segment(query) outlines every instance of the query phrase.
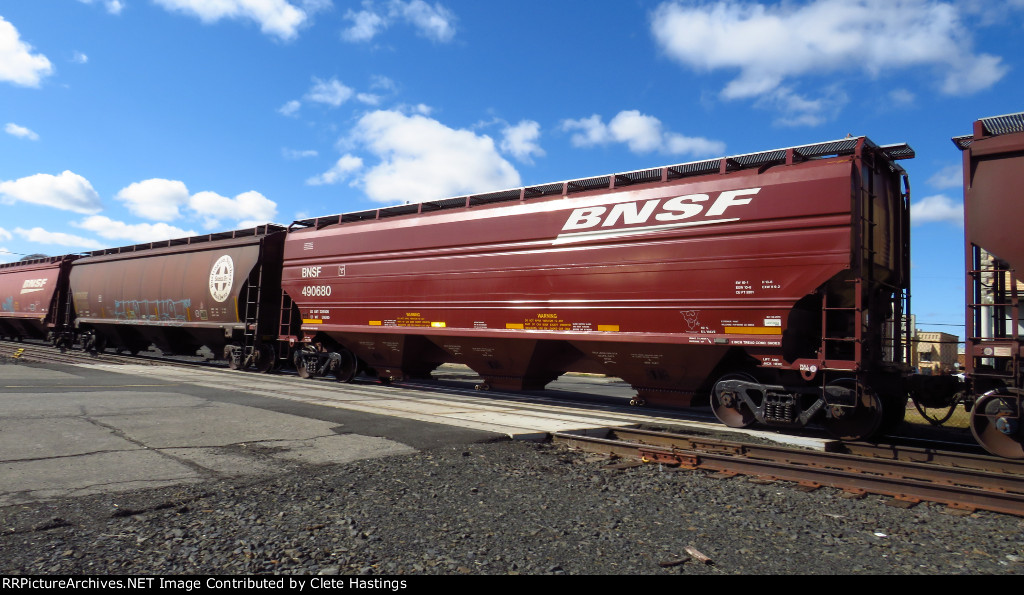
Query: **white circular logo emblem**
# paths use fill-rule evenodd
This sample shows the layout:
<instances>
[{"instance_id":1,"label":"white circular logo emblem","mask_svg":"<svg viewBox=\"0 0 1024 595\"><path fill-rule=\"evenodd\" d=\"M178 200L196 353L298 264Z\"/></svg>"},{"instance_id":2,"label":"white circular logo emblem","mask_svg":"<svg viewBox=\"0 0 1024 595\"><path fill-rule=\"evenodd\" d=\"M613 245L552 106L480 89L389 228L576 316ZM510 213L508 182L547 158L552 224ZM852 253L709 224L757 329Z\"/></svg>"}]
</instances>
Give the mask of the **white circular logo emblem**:
<instances>
[{"instance_id":1,"label":"white circular logo emblem","mask_svg":"<svg viewBox=\"0 0 1024 595\"><path fill-rule=\"evenodd\" d=\"M232 258L228 255L224 255L217 260L211 269L209 281L209 287L211 295L216 302L223 302L229 297L233 282L233 278L234 270Z\"/></svg>"}]
</instances>

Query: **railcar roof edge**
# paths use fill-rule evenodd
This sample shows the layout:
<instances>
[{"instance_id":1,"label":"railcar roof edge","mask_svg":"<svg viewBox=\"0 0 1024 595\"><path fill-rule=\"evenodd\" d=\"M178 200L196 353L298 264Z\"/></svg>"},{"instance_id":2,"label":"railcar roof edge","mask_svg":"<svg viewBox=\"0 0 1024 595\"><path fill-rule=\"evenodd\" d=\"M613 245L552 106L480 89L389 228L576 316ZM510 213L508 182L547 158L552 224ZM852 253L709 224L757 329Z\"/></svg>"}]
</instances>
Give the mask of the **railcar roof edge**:
<instances>
[{"instance_id":1,"label":"railcar roof edge","mask_svg":"<svg viewBox=\"0 0 1024 595\"><path fill-rule=\"evenodd\" d=\"M1024 112L1007 114L982 118L977 120L982 126L981 134L987 137L1024 132ZM962 151L967 149L975 139L976 134L955 136L951 140Z\"/></svg>"},{"instance_id":2,"label":"railcar roof edge","mask_svg":"<svg viewBox=\"0 0 1024 595\"><path fill-rule=\"evenodd\" d=\"M20 267L26 267L34 265L46 264L50 264L66 260L73 260L79 258L79 254L64 254L66 255L49 256L31 259L32 260L21 260L8 263L0 263L0 269Z\"/></svg>"},{"instance_id":3,"label":"railcar roof edge","mask_svg":"<svg viewBox=\"0 0 1024 595\"><path fill-rule=\"evenodd\" d=\"M915 157L915 152L907 143L901 143L879 146L864 135L810 144L637 170L632 171L503 190L493 192L460 196L416 203L409 203L360 211L296 220L288 227L289 231L305 228L321 228L336 224L427 212L552 195L565 195L601 188L608 188L614 179L616 186L636 185L663 181L663 174L670 180L722 171L732 171L785 163L788 151L793 151L795 158L805 161L855 154L858 143L863 139L865 148L877 150L890 160L890 164L894 171L905 172L893 161Z\"/></svg>"},{"instance_id":4,"label":"railcar roof edge","mask_svg":"<svg viewBox=\"0 0 1024 595\"><path fill-rule=\"evenodd\" d=\"M156 249L183 246L230 239L240 239L263 236L284 231L288 228L278 224L266 224L255 227L176 238L147 243L116 247L81 253L81 257L91 257L131 253Z\"/></svg>"}]
</instances>

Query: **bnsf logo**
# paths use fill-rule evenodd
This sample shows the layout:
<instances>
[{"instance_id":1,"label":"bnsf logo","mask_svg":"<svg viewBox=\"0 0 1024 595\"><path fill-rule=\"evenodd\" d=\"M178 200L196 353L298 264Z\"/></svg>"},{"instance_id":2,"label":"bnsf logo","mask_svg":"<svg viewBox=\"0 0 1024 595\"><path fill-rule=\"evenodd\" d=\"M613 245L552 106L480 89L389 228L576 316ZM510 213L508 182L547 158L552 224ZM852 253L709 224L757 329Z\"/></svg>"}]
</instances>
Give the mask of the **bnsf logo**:
<instances>
[{"instance_id":1,"label":"bnsf logo","mask_svg":"<svg viewBox=\"0 0 1024 595\"><path fill-rule=\"evenodd\" d=\"M21 291L22 294L40 291L44 288L48 280L49 279L29 279L24 281Z\"/></svg>"},{"instance_id":2,"label":"bnsf logo","mask_svg":"<svg viewBox=\"0 0 1024 595\"><path fill-rule=\"evenodd\" d=\"M554 243L566 243L591 239L631 235L677 227L703 225L739 220L738 217L721 218L729 208L750 203L761 188L751 188L721 192L713 201L709 194L690 194L671 198L617 203L612 205L579 208L572 211L562 228L562 232ZM658 224L635 228L600 229L614 227L618 225L643 225L651 221L652 217ZM692 220L700 215L700 220Z\"/></svg>"}]
</instances>

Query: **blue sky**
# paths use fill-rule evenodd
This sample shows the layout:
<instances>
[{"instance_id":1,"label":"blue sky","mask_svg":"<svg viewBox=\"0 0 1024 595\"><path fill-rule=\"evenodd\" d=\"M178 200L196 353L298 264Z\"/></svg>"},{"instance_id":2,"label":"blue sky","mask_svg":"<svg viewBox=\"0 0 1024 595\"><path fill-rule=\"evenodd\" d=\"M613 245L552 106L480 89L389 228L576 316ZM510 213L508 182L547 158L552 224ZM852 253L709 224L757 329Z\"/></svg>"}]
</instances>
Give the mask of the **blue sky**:
<instances>
[{"instance_id":1,"label":"blue sky","mask_svg":"<svg viewBox=\"0 0 1024 595\"><path fill-rule=\"evenodd\" d=\"M909 142L918 157L901 163L911 176L913 214L913 307L920 328L962 334L963 299L960 153L948 139L969 132L976 118L1024 111L1024 0L820 0L776 3L621 0L519 0L515 2L392 0L0 0L0 263L33 253L62 254L380 206L592 176L861 135L881 144Z\"/></svg>"}]
</instances>

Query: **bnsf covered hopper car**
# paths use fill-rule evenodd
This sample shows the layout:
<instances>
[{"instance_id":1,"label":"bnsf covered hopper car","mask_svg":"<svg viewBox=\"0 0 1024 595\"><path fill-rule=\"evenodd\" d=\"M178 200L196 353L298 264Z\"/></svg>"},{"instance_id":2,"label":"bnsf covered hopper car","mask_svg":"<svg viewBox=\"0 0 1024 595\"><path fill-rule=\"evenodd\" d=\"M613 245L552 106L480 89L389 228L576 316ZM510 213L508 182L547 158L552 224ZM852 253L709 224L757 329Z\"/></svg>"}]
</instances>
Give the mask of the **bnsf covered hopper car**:
<instances>
[{"instance_id":1,"label":"bnsf covered hopper car","mask_svg":"<svg viewBox=\"0 0 1024 595\"><path fill-rule=\"evenodd\" d=\"M466 364L484 378L487 387L536 390L566 371L599 372L621 377L637 390L637 401L671 407L710 402L720 421L736 427L758 423L795 428L819 417L836 436L859 439L901 419L905 408L903 316L909 305L909 196L905 173L895 161L914 155L907 145L879 146L862 137L812 145L480 195L406 205L294 222L285 242L282 286L301 316L300 331L280 338L297 348L294 361L303 375L332 370L339 380L350 380L362 366L384 377L422 377L445 361Z\"/></svg>"},{"instance_id":2,"label":"bnsf covered hopper car","mask_svg":"<svg viewBox=\"0 0 1024 595\"><path fill-rule=\"evenodd\" d=\"M59 256L42 258L0 265L0 335L20 340L25 338L50 340L56 345L63 345L63 335L59 332L66 324L67 287L70 268L76 256Z\"/></svg>"},{"instance_id":3,"label":"bnsf covered hopper car","mask_svg":"<svg viewBox=\"0 0 1024 595\"><path fill-rule=\"evenodd\" d=\"M234 368L254 366L265 371L274 364L280 300L280 266L285 227L268 225L256 228L97 251L75 261L70 274L70 290L76 315L76 329L86 349L97 350L112 347L136 352L154 344L165 353L192 354L204 346L226 357Z\"/></svg>"},{"instance_id":4,"label":"bnsf covered hopper car","mask_svg":"<svg viewBox=\"0 0 1024 595\"><path fill-rule=\"evenodd\" d=\"M1006 457L1024 458L1024 430L1021 423L1024 374L1024 314L1021 310L1021 297L1024 293L1024 242L1021 237L1024 214L1024 113L980 119L975 122L972 135L952 139L963 151L966 252L966 372L969 402L974 401L970 427L977 440L990 452Z\"/></svg>"}]
</instances>

